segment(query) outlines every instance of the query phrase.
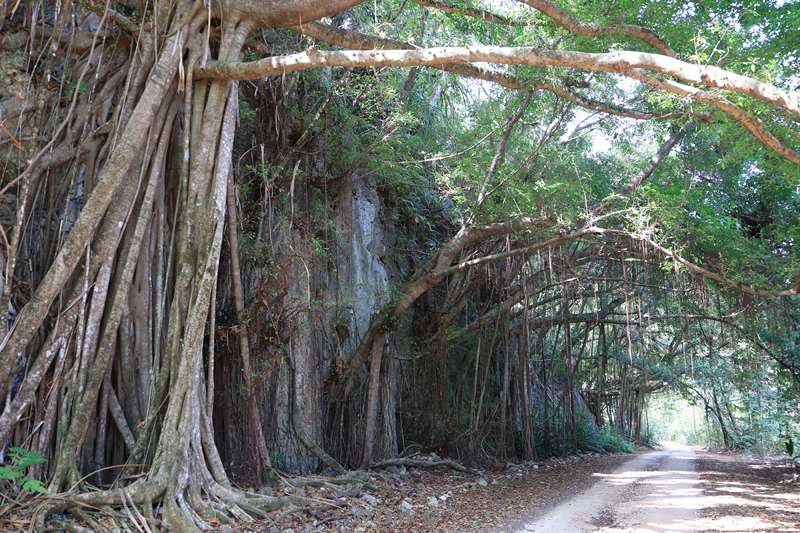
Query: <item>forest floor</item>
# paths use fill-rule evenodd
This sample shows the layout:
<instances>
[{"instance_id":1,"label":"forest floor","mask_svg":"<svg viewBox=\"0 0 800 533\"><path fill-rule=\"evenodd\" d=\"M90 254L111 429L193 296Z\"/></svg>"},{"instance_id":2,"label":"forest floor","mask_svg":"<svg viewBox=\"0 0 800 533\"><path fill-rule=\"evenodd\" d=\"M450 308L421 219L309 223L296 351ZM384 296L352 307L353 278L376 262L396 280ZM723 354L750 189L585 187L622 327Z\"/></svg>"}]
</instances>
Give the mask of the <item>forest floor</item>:
<instances>
[{"instance_id":1,"label":"forest floor","mask_svg":"<svg viewBox=\"0 0 800 533\"><path fill-rule=\"evenodd\" d=\"M698 453L697 470L703 482L703 499L700 511L701 523L711 531L800 531L800 478L784 458L764 458L745 455L710 453Z\"/></svg>"},{"instance_id":2,"label":"forest floor","mask_svg":"<svg viewBox=\"0 0 800 533\"><path fill-rule=\"evenodd\" d=\"M508 463L502 468L485 470L476 475L448 469L391 468L371 474L382 489L349 496L344 488L337 494L301 491L304 496L334 498L341 508L318 513L313 520L306 513L286 514L274 522L243 530L263 533L307 533L326 532L383 533L511 531L520 518L543 512L564 500L591 487L599 479L593 476L614 471L637 454L602 454L589 453L560 458L553 458L538 462Z\"/></svg>"},{"instance_id":3,"label":"forest floor","mask_svg":"<svg viewBox=\"0 0 800 533\"><path fill-rule=\"evenodd\" d=\"M344 532L352 533L495 532L499 533L648 532L703 531L707 532L800 531L800 477L785 458L709 452L685 447L667 447L656 450L645 450L632 454L584 454L535 462L507 463L501 468L464 472L447 468L409 468L392 466L366 473L367 484L344 482L353 478L287 478L283 492L304 498L313 506L310 510L276 513L269 519L217 530L222 533L301 533ZM21 530L19 525L0 518L0 532ZM434 454L413 459L433 462L440 461Z\"/></svg>"},{"instance_id":4,"label":"forest floor","mask_svg":"<svg viewBox=\"0 0 800 533\"><path fill-rule=\"evenodd\" d=\"M500 532L509 533L598 531L603 532L720 531L800 531L800 483L785 460L741 455L705 452L683 447L669 447L654 451L608 455L586 454L534 463L508 464L504 468L473 474L444 470L394 468L371 474L376 486L364 494L342 488L338 494L300 491L302 495L337 501L338 508L322 510L315 515L288 513L271 523L260 523L239 531L274 533L346 532Z\"/></svg>"}]
</instances>

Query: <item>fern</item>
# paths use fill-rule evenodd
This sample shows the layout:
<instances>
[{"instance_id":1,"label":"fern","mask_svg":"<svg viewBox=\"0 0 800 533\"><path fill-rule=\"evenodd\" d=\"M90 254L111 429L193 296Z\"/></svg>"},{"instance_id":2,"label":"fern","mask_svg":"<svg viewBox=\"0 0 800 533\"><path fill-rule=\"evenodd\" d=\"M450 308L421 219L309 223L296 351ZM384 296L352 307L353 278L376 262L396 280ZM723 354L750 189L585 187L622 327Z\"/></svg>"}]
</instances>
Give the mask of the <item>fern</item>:
<instances>
[{"instance_id":1,"label":"fern","mask_svg":"<svg viewBox=\"0 0 800 533\"><path fill-rule=\"evenodd\" d=\"M9 455L10 463L0 467L0 480L5 480L13 482L23 490L39 493L46 493L47 490L43 483L39 480L27 477L24 472L28 467L46 463L47 459L42 455L38 453L18 447L13 447L9 449Z\"/></svg>"}]
</instances>

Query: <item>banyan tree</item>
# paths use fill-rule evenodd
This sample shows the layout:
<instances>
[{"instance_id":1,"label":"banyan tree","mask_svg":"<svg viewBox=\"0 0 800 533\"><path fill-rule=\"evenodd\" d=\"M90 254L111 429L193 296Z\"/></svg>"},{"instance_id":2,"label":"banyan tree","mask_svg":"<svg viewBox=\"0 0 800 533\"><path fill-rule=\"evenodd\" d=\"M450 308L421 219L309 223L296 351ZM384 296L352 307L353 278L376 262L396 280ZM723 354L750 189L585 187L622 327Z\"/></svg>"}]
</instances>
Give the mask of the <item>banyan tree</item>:
<instances>
[{"instance_id":1,"label":"banyan tree","mask_svg":"<svg viewBox=\"0 0 800 533\"><path fill-rule=\"evenodd\" d=\"M37 514L40 527L51 513L110 506L136 509L144 521L162 521L170 530L187 531L208 527L212 521L246 520L286 506L307 504L302 498L258 495L233 486L214 440L215 306L224 238L230 243L229 276L238 317L237 342L244 378L245 418L255 446L254 465L266 480L277 480L253 388L254 355L248 340L236 229L234 141L240 119L240 81L282 77L313 69L431 68L525 94L518 113L510 113L483 182L472 198L475 208L375 313L334 376L323 384L330 415L310 429L296 425L297 438L323 466L356 468L400 452L392 439L382 437L392 416L381 401L382 368L386 373L388 342L407 312L440 283L468 283L462 272L521 258L539 258L536 269L553 271L553 258L541 260L541 254L572 242L634 243L638 254L650 253L693 276L746 295L777 297L798 294L793 280L751 285L683 256L648 233L606 223L615 202L633 195L696 124L727 123L788 170L800 165L796 144L800 94L781 88L782 80L766 81L681 55L655 31L638 24L635 9L626 20L597 24L583 21L550 0L520 0L528 15L554 34L578 37L600 51L567 50L555 41L534 47L498 40L487 45L428 47L362 31L347 14L362 2L355 0L246 0L133 2L3 1L0 5L0 55L8 73L0 102L0 176L4 203L3 276L0 322L9 324L0 349L0 449L18 445L45 454L50 462L36 467L51 493ZM502 220L487 220L476 213L490 194L509 139L528 102L545 94L582 109L629 119L670 123L670 135L644 169L622 180L609 201L586 206L585 217L567 227L548 214L528 213ZM594 73L597 80L629 80L664 98L671 108L649 109L647 103L598 99L568 79L575 74ZM569 346L581 335L568 324L630 321L630 304L621 296L590 310L561 309L552 322L564 323ZM532 23L460 3L414 0L423 7L502 27ZM518 309L524 300L526 342L537 342L527 317L529 283L539 283L532 272L528 282L509 276L500 310ZM341 444L327 450L322 435L355 405L363 417L346 418L353 428L339 433ZM285 33L305 36L307 49L285 53L270 45L271 36ZM467 300L448 294L450 308L441 316L439 342L449 343L446 331ZM619 407L620 418L639 418L637 389L627 388L630 403ZM491 325L498 316L488 313L482 323ZM622 304L629 316L614 316ZM533 438L523 445L533 453ZM292 177L292 164L281 167Z\"/></svg>"}]
</instances>

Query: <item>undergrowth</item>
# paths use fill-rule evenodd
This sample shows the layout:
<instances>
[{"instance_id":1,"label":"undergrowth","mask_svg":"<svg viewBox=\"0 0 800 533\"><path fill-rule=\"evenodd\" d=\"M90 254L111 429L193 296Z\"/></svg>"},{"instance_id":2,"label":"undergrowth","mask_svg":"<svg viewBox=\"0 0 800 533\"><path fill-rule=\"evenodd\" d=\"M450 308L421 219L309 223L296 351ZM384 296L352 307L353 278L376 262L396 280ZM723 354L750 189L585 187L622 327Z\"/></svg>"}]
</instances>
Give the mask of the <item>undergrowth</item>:
<instances>
[{"instance_id":1,"label":"undergrowth","mask_svg":"<svg viewBox=\"0 0 800 533\"><path fill-rule=\"evenodd\" d=\"M577 427L577 434L578 448L582 450L592 451L600 453L616 453L621 452L628 453L632 453L636 448L635 444L619 433L615 427L606 425L601 427L585 422L580 422Z\"/></svg>"}]
</instances>

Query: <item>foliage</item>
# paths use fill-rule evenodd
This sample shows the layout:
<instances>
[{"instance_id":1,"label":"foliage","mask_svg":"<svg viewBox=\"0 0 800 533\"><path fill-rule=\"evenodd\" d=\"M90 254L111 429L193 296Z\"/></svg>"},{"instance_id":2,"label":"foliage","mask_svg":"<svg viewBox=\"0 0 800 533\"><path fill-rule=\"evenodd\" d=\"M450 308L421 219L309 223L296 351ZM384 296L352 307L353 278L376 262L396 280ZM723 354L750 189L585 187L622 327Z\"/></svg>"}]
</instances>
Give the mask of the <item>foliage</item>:
<instances>
[{"instance_id":1,"label":"foliage","mask_svg":"<svg viewBox=\"0 0 800 533\"><path fill-rule=\"evenodd\" d=\"M9 463L0 467L0 480L7 480L13 482L22 490L39 493L46 493L47 489L40 480L31 478L25 475L25 470L29 467L46 463L47 459L41 454L19 447L11 447L8 451Z\"/></svg>"},{"instance_id":2,"label":"foliage","mask_svg":"<svg viewBox=\"0 0 800 533\"><path fill-rule=\"evenodd\" d=\"M578 447L582 450L586 450L601 453L631 453L635 451L636 445L618 431L615 427L608 425L597 427L595 424L584 419L577 426Z\"/></svg>"},{"instance_id":3,"label":"foliage","mask_svg":"<svg viewBox=\"0 0 800 533\"><path fill-rule=\"evenodd\" d=\"M661 442L674 442L686 445L708 445L712 436L709 426L706 422L703 409L676 394L663 393L655 395L651 398L647 413L654 438Z\"/></svg>"}]
</instances>

